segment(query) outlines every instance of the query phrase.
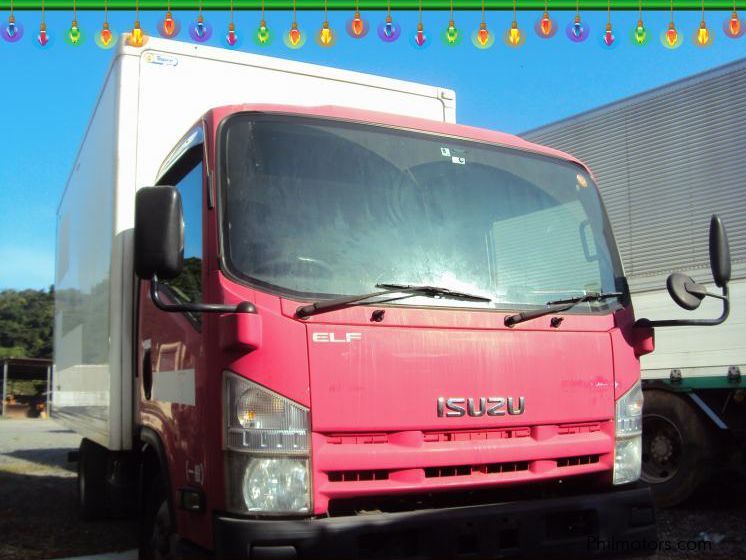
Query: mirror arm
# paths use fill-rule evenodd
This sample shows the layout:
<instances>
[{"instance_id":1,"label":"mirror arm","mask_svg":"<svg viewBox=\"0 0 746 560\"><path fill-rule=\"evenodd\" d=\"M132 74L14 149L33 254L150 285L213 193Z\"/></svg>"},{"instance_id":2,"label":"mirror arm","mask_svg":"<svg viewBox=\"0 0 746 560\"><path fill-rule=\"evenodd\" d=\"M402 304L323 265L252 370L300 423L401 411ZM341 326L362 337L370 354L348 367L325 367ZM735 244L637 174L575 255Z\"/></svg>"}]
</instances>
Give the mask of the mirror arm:
<instances>
[{"instance_id":1,"label":"mirror arm","mask_svg":"<svg viewBox=\"0 0 746 560\"><path fill-rule=\"evenodd\" d=\"M646 319L640 319L636 321L635 326L658 327L685 326L715 326L721 324L728 318L730 310L729 294L728 285L722 287L722 295L710 294L709 292L707 295L723 300L723 310L721 316L716 319L703 319L681 320L657 320L653 321Z\"/></svg>"},{"instance_id":2,"label":"mirror arm","mask_svg":"<svg viewBox=\"0 0 746 560\"><path fill-rule=\"evenodd\" d=\"M190 303L180 303L174 304L163 302L159 289L160 283L156 275L153 275L150 285L150 296L155 305L161 310L167 312L209 313L256 313L256 307L250 302L242 302L236 305L222 304Z\"/></svg>"}]
</instances>

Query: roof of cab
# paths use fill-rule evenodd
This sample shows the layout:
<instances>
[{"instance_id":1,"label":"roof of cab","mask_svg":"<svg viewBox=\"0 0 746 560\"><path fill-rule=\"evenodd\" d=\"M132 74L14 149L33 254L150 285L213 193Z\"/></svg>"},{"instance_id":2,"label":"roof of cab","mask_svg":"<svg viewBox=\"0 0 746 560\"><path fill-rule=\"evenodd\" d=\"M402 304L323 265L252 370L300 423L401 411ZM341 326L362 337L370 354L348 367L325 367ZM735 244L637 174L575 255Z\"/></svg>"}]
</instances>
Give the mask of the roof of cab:
<instances>
[{"instance_id":1,"label":"roof of cab","mask_svg":"<svg viewBox=\"0 0 746 560\"><path fill-rule=\"evenodd\" d=\"M566 160L584 166L577 158L559 150L532 143L514 135L470 126L385 113L334 106L321 106L311 107L265 104L242 104L214 108L206 114L207 119L215 124L232 114L242 112L255 112L284 114L346 120L350 121L381 125L432 133L489 143Z\"/></svg>"}]
</instances>

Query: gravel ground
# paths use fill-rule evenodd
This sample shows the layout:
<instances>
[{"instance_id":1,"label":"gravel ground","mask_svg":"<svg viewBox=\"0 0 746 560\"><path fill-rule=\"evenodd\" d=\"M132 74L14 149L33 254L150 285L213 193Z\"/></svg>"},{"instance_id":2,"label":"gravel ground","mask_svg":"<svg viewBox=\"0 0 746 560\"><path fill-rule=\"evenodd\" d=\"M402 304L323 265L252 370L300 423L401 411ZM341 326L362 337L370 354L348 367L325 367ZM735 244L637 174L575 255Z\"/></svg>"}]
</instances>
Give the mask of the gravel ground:
<instances>
[{"instance_id":1,"label":"gravel ground","mask_svg":"<svg viewBox=\"0 0 746 560\"><path fill-rule=\"evenodd\" d=\"M135 548L135 522L124 521L81 522L77 517L75 466L66 462L67 452L78 448L80 437L50 420L0 420L0 560L47 559L121 551ZM732 560L746 556L746 477L737 473L723 473L701 491L697 499L685 507L658 512L660 551L652 558L656 560L693 559Z\"/></svg>"},{"instance_id":2,"label":"gravel ground","mask_svg":"<svg viewBox=\"0 0 746 560\"><path fill-rule=\"evenodd\" d=\"M32 419L0 419L0 537L0 559L15 560L49 559L131 549L136 546L134 523L122 521L84 523L79 520L76 507L76 466L66 462L68 452L77 449L81 437L50 420Z\"/></svg>"}]
</instances>

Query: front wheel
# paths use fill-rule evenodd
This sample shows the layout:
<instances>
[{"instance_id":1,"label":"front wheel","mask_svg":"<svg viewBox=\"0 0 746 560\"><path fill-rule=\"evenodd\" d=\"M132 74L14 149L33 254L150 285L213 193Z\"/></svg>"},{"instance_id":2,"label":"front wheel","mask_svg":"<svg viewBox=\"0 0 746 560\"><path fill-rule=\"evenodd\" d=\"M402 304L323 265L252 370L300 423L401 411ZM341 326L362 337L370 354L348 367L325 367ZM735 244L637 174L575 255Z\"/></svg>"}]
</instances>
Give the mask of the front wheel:
<instances>
[{"instance_id":1,"label":"front wheel","mask_svg":"<svg viewBox=\"0 0 746 560\"><path fill-rule=\"evenodd\" d=\"M175 559L174 548L176 535L165 489L160 477L156 477L152 482L144 499L144 508L140 523L139 560L171 560Z\"/></svg>"},{"instance_id":2,"label":"front wheel","mask_svg":"<svg viewBox=\"0 0 746 560\"><path fill-rule=\"evenodd\" d=\"M707 476L712 452L707 427L694 406L686 400L684 395L657 390L645 391L644 399L642 447L642 481L650 485L656 504L660 507L669 507L677 505L690 498Z\"/></svg>"}]
</instances>

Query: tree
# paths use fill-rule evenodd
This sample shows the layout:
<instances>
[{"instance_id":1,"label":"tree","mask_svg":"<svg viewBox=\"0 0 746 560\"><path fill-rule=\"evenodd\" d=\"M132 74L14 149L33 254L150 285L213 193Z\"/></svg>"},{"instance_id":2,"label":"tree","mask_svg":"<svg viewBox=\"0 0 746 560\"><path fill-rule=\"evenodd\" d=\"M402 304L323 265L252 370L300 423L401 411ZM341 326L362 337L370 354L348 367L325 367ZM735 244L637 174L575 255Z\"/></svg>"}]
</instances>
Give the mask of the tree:
<instances>
[{"instance_id":1,"label":"tree","mask_svg":"<svg viewBox=\"0 0 746 560\"><path fill-rule=\"evenodd\" d=\"M6 290L0 291L0 357L52 358L54 310L54 290L51 286L49 291L39 290Z\"/></svg>"}]
</instances>

